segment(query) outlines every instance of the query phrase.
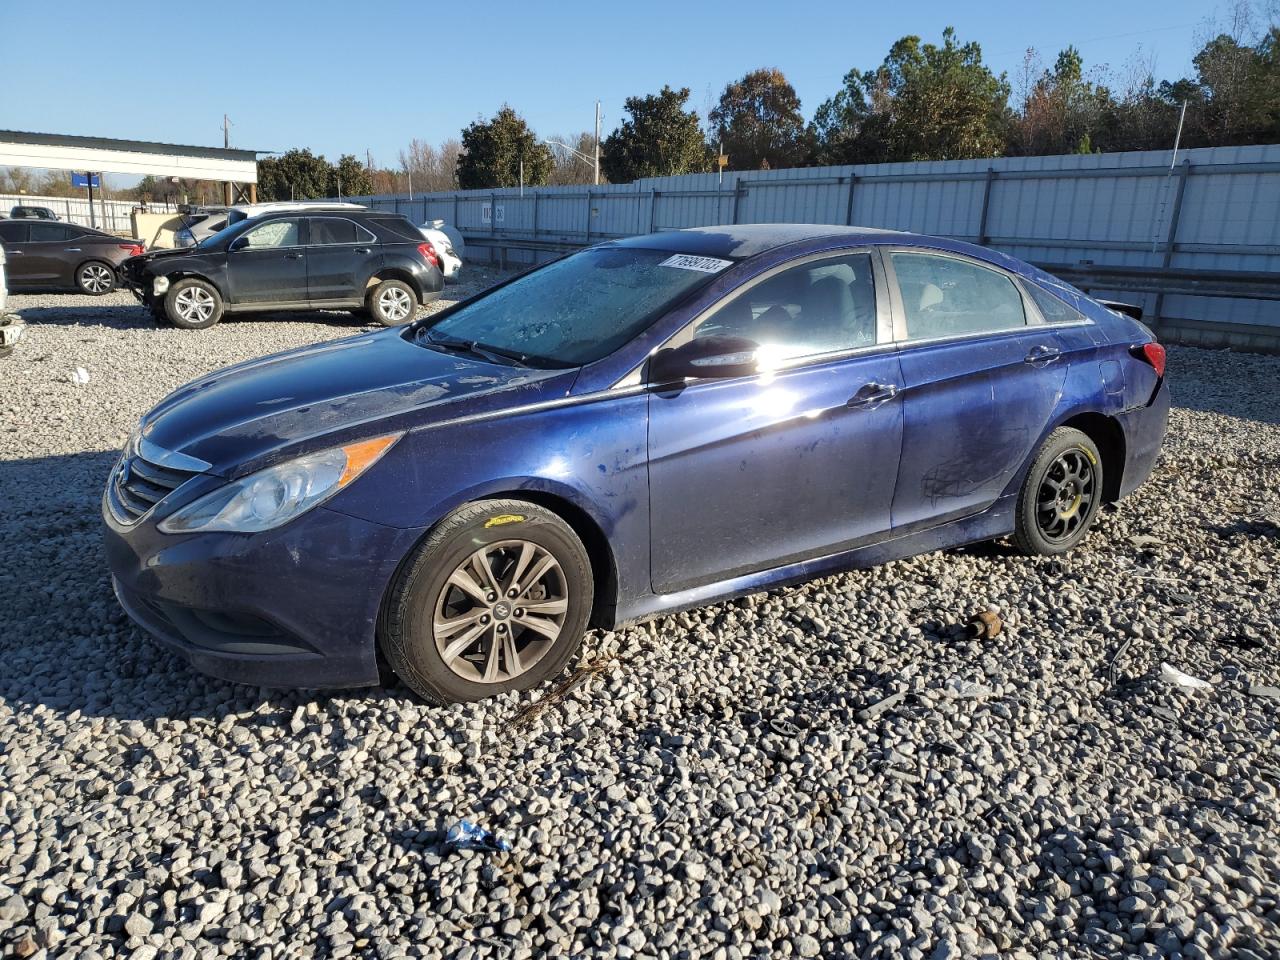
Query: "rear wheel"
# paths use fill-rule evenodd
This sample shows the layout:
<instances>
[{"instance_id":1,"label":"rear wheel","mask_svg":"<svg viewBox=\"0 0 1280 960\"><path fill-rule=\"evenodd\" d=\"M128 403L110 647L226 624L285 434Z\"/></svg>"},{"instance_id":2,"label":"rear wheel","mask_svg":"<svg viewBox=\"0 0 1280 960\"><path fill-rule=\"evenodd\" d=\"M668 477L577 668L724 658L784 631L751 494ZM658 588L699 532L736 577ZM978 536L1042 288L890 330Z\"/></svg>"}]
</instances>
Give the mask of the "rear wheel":
<instances>
[{"instance_id":1,"label":"rear wheel","mask_svg":"<svg viewBox=\"0 0 1280 960\"><path fill-rule=\"evenodd\" d=\"M367 299L367 308L375 320L385 326L397 326L412 320L416 312L418 302L416 293L408 284L398 280L384 280L371 290Z\"/></svg>"},{"instance_id":2,"label":"rear wheel","mask_svg":"<svg viewBox=\"0 0 1280 960\"><path fill-rule=\"evenodd\" d=\"M98 261L90 261L81 265L76 271L75 278L77 286L82 293L95 296L111 292L117 284L117 275L115 271L109 264Z\"/></svg>"},{"instance_id":3,"label":"rear wheel","mask_svg":"<svg viewBox=\"0 0 1280 960\"><path fill-rule=\"evenodd\" d=\"M512 690L529 688L559 673L579 648L594 599L590 559L575 532L553 512L523 501L497 500L467 505L443 520L420 546L392 588L380 633L381 650L400 679L425 699L439 703L477 700Z\"/></svg>"},{"instance_id":4,"label":"rear wheel","mask_svg":"<svg viewBox=\"0 0 1280 960\"><path fill-rule=\"evenodd\" d=\"M183 329L204 329L212 326L218 322L223 311L223 303L217 289L207 282L196 278L186 278L178 281L171 286L165 296L164 303L165 314L173 325Z\"/></svg>"},{"instance_id":5,"label":"rear wheel","mask_svg":"<svg viewBox=\"0 0 1280 960\"><path fill-rule=\"evenodd\" d=\"M1023 552L1035 555L1055 555L1067 552L1082 540L1095 519L1102 502L1103 476L1101 458L1096 444L1082 431L1064 427L1053 431L1037 453L1019 495L1015 528L1015 542Z\"/></svg>"}]
</instances>

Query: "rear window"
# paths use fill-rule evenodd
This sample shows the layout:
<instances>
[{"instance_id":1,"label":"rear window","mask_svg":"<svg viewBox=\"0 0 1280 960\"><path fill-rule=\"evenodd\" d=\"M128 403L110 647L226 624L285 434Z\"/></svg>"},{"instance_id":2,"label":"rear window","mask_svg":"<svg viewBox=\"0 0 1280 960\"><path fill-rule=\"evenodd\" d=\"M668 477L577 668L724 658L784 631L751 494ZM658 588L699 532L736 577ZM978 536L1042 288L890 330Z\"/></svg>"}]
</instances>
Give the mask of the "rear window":
<instances>
[{"instance_id":1,"label":"rear window","mask_svg":"<svg viewBox=\"0 0 1280 960\"><path fill-rule=\"evenodd\" d=\"M422 242L423 236L420 230L404 216L388 216L384 217L370 217L370 222L376 224L407 241Z\"/></svg>"}]
</instances>

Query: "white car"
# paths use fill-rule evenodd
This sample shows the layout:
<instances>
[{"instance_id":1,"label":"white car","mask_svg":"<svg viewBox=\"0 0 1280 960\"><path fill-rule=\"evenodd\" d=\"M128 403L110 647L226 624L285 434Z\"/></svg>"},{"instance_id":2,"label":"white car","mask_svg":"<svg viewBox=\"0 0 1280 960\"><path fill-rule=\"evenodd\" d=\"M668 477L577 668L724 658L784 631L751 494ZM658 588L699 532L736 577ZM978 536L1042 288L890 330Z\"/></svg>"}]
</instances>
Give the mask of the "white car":
<instances>
[{"instance_id":1,"label":"white car","mask_svg":"<svg viewBox=\"0 0 1280 960\"><path fill-rule=\"evenodd\" d=\"M5 275L5 256L3 246L0 246L0 358L12 352L14 346L23 336L25 328L21 319L16 313L9 312L7 308L7 287Z\"/></svg>"},{"instance_id":2,"label":"white car","mask_svg":"<svg viewBox=\"0 0 1280 960\"><path fill-rule=\"evenodd\" d=\"M226 224L230 226L243 220L273 212L280 212L314 210L366 210L366 206L348 202L305 201L281 201L253 204L244 204L232 206L227 212Z\"/></svg>"},{"instance_id":3,"label":"white car","mask_svg":"<svg viewBox=\"0 0 1280 960\"><path fill-rule=\"evenodd\" d=\"M419 228L424 237L429 241L436 252L445 281L449 283L457 283L462 266L463 242L461 234L442 220L433 220L425 223Z\"/></svg>"}]
</instances>

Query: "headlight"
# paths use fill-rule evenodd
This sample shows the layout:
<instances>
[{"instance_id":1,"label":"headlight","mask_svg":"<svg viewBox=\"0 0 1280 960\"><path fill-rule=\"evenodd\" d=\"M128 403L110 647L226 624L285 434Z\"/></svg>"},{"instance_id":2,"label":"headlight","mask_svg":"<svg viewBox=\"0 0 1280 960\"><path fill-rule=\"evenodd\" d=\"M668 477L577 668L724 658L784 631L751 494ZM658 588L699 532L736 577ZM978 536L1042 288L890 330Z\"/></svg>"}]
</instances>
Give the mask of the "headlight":
<instances>
[{"instance_id":1,"label":"headlight","mask_svg":"<svg viewBox=\"0 0 1280 960\"><path fill-rule=\"evenodd\" d=\"M208 494L163 520L157 527L166 534L215 531L253 533L268 530L284 524L317 505L352 482L376 462L403 434L397 433L314 453L267 468L233 482Z\"/></svg>"}]
</instances>

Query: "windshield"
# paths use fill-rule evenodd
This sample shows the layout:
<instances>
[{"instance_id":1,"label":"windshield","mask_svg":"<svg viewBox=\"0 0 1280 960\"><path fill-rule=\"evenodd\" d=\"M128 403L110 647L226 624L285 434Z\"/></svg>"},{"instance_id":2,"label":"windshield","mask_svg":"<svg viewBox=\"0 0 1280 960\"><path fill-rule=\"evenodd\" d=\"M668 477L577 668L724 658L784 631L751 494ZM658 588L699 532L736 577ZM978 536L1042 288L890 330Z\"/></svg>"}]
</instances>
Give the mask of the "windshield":
<instances>
[{"instance_id":1,"label":"windshield","mask_svg":"<svg viewBox=\"0 0 1280 960\"><path fill-rule=\"evenodd\" d=\"M680 299L709 282L732 262L675 255L671 252L623 247L597 247L569 256L519 278L455 310L430 328L428 339L463 341L504 353L566 366L579 366L605 357L640 333Z\"/></svg>"}]
</instances>

